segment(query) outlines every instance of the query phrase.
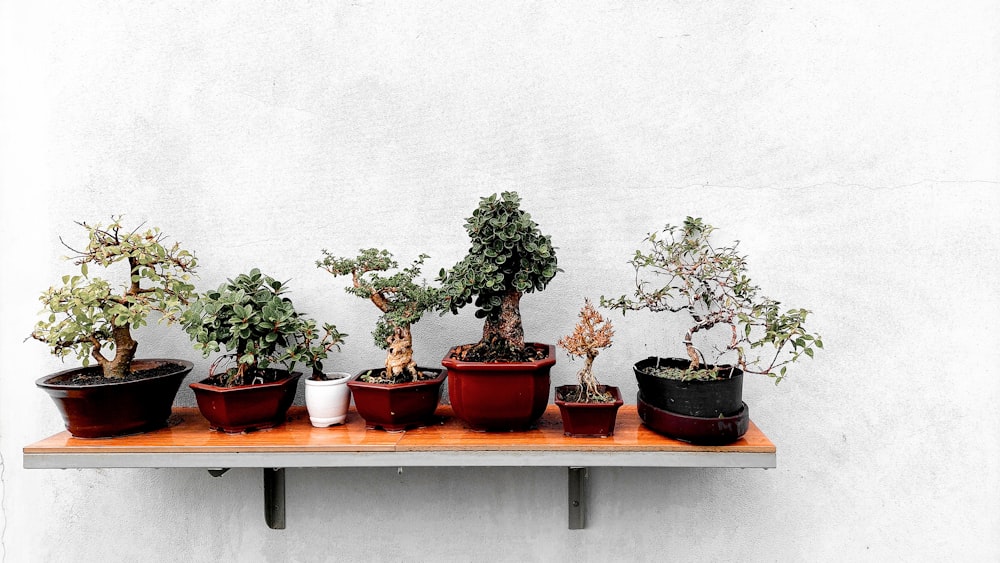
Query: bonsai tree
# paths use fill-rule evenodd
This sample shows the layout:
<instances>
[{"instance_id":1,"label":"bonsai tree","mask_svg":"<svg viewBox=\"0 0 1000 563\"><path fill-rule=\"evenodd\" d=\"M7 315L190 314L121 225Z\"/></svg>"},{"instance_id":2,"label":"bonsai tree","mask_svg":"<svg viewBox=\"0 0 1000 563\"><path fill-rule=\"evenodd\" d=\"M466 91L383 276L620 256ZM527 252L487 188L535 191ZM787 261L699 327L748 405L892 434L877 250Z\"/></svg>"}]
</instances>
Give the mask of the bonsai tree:
<instances>
[{"instance_id":1,"label":"bonsai tree","mask_svg":"<svg viewBox=\"0 0 1000 563\"><path fill-rule=\"evenodd\" d=\"M560 339L557 344L572 356L583 357L585 362L583 368L578 372L579 384L577 396L563 398L568 401L585 403L596 402L609 402L614 399L610 394L600 392L599 384L592 371L592 365L601 350L611 346L614 332L612 323L604 318L594 307L589 299L585 299L585 304L579 315L580 319L574 329L573 333Z\"/></svg>"},{"instance_id":2,"label":"bonsai tree","mask_svg":"<svg viewBox=\"0 0 1000 563\"><path fill-rule=\"evenodd\" d=\"M395 382L410 380L417 381L422 375L413 358L411 325L419 320L425 312L441 305L441 292L425 283L418 284L414 281L420 274L422 264L428 256L421 254L410 266L392 274L382 274L398 267L391 253L386 250L370 248L361 250L355 258L335 257L323 249L324 258L317 261L317 266L336 276L351 275L352 284L344 289L349 293L370 300L382 313L372 334L377 345L387 351L383 378Z\"/></svg>"},{"instance_id":3,"label":"bonsai tree","mask_svg":"<svg viewBox=\"0 0 1000 563\"><path fill-rule=\"evenodd\" d=\"M93 358L101 368L106 379L121 380L129 374L138 346L131 331L145 325L149 314L155 311L161 314L160 320L170 323L176 320L194 294L194 287L189 282L196 267L196 257L177 243L165 245L166 236L155 227L140 232L141 225L131 230L124 228L120 217L113 217L110 225L78 223L88 233L88 242L84 250L77 250L60 240L75 256L69 257L80 270L79 275L63 275L61 287L50 287L40 298L48 317L38 322L31 336L49 345L53 354L62 358L74 352L86 368ZM117 292L107 280L89 275L90 264L108 267L118 262L127 262L127 281Z\"/></svg>"},{"instance_id":4,"label":"bonsai tree","mask_svg":"<svg viewBox=\"0 0 1000 563\"><path fill-rule=\"evenodd\" d=\"M746 257L738 253L736 245L716 247L709 242L714 228L698 218L687 217L681 227L668 225L659 233L651 233L643 240L651 246L648 251L637 250L631 262L636 272L636 289L633 297L623 296L613 300L602 298L602 305L623 311L688 312L691 320L682 342L690 359L689 368L682 373L666 374L674 379L717 378L713 370L704 369L704 354L693 344L695 334L718 327L729 327L725 345L716 348L715 364L726 354L736 354L735 365L745 372L769 375L779 381L785 377L788 365L804 356L813 357L815 348L824 347L819 335L806 332L804 324L810 311L803 309L781 310L779 302L762 295L748 277ZM769 351L765 357L749 355L757 349ZM660 282L654 283L646 278L650 273Z\"/></svg>"},{"instance_id":5,"label":"bonsai tree","mask_svg":"<svg viewBox=\"0 0 1000 563\"><path fill-rule=\"evenodd\" d=\"M298 313L289 298L284 296L287 289L285 285L255 269L228 280L217 289L202 294L183 315L181 322L198 349L206 357L224 348L226 352L211 365L209 376L216 385L228 387L273 381L278 378L272 365L279 364L283 370L292 371L298 362L303 362L315 373L322 371L322 362L333 348L338 348L346 334L340 333L334 325L324 324L321 329L317 327L316 322ZM217 371L221 365L227 366L222 372Z\"/></svg>"},{"instance_id":6,"label":"bonsai tree","mask_svg":"<svg viewBox=\"0 0 1000 563\"><path fill-rule=\"evenodd\" d=\"M503 192L498 199L495 194L481 199L479 205L465 225L472 243L467 256L447 271L442 270L440 276L447 306L454 313L475 299L476 317L484 320L483 334L480 343L460 351L466 361L524 361L533 359L536 351L525 347L519 302L523 294L543 290L559 270L550 237L542 234L529 214L520 209L520 198L516 192Z\"/></svg>"}]
</instances>

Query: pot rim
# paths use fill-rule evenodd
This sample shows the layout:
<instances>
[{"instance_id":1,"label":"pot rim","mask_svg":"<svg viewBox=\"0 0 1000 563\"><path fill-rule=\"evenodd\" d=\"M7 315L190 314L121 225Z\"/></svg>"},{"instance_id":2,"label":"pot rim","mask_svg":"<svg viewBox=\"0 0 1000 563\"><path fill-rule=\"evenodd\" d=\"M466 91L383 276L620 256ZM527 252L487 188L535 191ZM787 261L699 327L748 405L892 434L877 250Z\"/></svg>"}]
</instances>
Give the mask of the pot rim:
<instances>
[{"instance_id":1,"label":"pot rim","mask_svg":"<svg viewBox=\"0 0 1000 563\"><path fill-rule=\"evenodd\" d=\"M555 346L551 344L532 342L524 343L538 349L546 349L548 353L546 357L542 359L522 362L479 362L460 360L451 357L456 348L471 344L462 344L451 347L440 362L448 368L470 371L528 370L551 366L556 364Z\"/></svg>"},{"instance_id":2,"label":"pot rim","mask_svg":"<svg viewBox=\"0 0 1000 563\"><path fill-rule=\"evenodd\" d=\"M560 391L569 388L578 388L577 384L567 384L554 387L554 405L571 406L575 408L598 408L619 407L623 405L624 401L621 395L620 390L617 386L605 385L599 385L598 389L602 389L606 392L611 393L615 400L611 402L599 403L589 403L564 401L559 398Z\"/></svg>"},{"instance_id":3,"label":"pot rim","mask_svg":"<svg viewBox=\"0 0 1000 563\"><path fill-rule=\"evenodd\" d=\"M186 360L170 358L142 358L132 360L132 365L144 362L155 362L160 365L167 364L175 364L180 366L178 370L139 380L125 381L108 380L98 383L83 385L77 385L57 383L48 383L52 379L83 371L102 369L99 365L79 366L42 376L35 381L36 386L45 389L75 389L88 388L95 389L142 383L175 376L180 372L190 372L194 366L193 362Z\"/></svg>"},{"instance_id":4,"label":"pot rim","mask_svg":"<svg viewBox=\"0 0 1000 563\"><path fill-rule=\"evenodd\" d=\"M394 389L423 386L436 384L442 382L447 375L448 371L446 368L430 368L417 365L417 369L421 371L430 372L437 372L437 376L431 379L413 382L391 383L372 383L360 381L361 376L370 371L383 367L364 369L348 379L346 383L350 388L389 388Z\"/></svg>"},{"instance_id":5,"label":"pot rim","mask_svg":"<svg viewBox=\"0 0 1000 563\"><path fill-rule=\"evenodd\" d=\"M700 369L708 369L713 368L719 370L732 368L732 376L727 378L707 380L703 379L695 379L685 380L662 377L659 379L688 383L710 383L720 381L728 381L742 377L745 372L741 369L731 364L723 364L719 365L709 364L704 364ZM665 360L682 363L690 363L690 358L650 356L633 364L633 371L640 372L639 364L653 360ZM660 377L653 375L641 372L645 375L652 377Z\"/></svg>"},{"instance_id":6,"label":"pot rim","mask_svg":"<svg viewBox=\"0 0 1000 563\"><path fill-rule=\"evenodd\" d=\"M304 379L306 386L327 387L345 385L350 378L352 377L350 373L346 372L337 372L325 372L326 377L335 376L337 377L335 379L321 380L315 380L308 378Z\"/></svg>"},{"instance_id":7,"label":"pot rim","mask_svg":"<svg viewBox=\"0 0 1000 563\"><path fill-rule=\"evenodd\" d=\"M284 370L275 370L286 374L286 376L273 382L269 382L253 385L253 384L228 387L218 386L208 383L208 378L188 384L190 388L197 391L210 391L220 393L236 392L248 389L264 389L272 387L279 387L285 385L292 379L296 380L303 374L300 372L291 372Z\"/></svg>"}]
</instances>

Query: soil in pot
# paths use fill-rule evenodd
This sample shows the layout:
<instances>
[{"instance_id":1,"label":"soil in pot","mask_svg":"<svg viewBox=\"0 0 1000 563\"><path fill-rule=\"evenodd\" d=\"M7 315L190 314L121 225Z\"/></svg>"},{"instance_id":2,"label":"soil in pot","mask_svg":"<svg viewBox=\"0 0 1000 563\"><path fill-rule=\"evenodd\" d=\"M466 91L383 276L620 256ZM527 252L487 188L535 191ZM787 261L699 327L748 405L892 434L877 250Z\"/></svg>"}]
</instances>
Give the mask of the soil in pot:
<instances>
[{"instance_id":1,"label":"soil in pot","mask_svg":"<svg viewBox=\"0 0 1000 563\"><path fill-rule=\"evenodd\" d=\"M547 408L550 385L550 369L556 362L553 345L529 343L538 359L524 362L477 362L460 360L455 357L465 346L453 347L441 362L449 371L449 397L456 416L468 424L471 429L478 431L514 431L530 429Z\"/></svg>"},{"instance_id":2,"label":"soil in pot","mask_svg":"<svg viewBox=\"0 0 1000 563\"><path fill-rule=\"evenodd\" d=\"M229 387L221 387L212 384L213 377L189 385L195 393L199 409L204 417L209 421L210 428L229 433L238 433L275 427L283 423L297 391L297 383L302 373L268 369L263 377L266 383Z\"/></svg>"},{"instance_id":3,"label":"soil in pot","mask_svg":"<svg viewBox=\"0 0 1000 563\"><path fill-rule=\"evenodd\" d=\"M647 403L657 408L689 416L702 417L728 417L736 414L743 408L742 393L743 371L729 366L712 366L694 373L686 370L690 362L686 359L650 357L633 365L640 392Z\"/></svg>"},{"instance_id":4,"label":"soil in pot","mask_svg":"<svg viewBox=\"0 0 1000 563\"><path fill-rule=\"evenodd\" d=\"M151 431L166 426L169 419L174 398L184 378L193 368L192 362L172 359L139 359L132 362L132 372L123 380L109 380L104 378L100 367L96 366L66 370L38 379L35 383L52 397L64 420L67 429L74 437L93 438L117 436Z\"/></svg>"},{"instance_id":5,"label":"soil in pot","mask_svg":"<svg viewBox=\"0 0 1000 563\"><path fill-rule=\"evenodd\" d=\"M618 387L601 385L597 389L602 393L607 393L610 398L608 402L573 402L579 395L579 385L565 385L556 387L555 403L559 408L563 423L565 435L573 437L607 437L613 435L618 409L624 404Z\"/></svg>"},{"instance_id":6,"label":"soil in pot","mask_svg":"<svg viewBox=\"0 0 1000 563\"><path fill-rule=\"evenodd\" d=\"M417 366L417 370L426 375L424 379L399 383L379 383L379 369L366 370L358 374L347 383L353 395L356 409L365 421L367 430L380 428L394 433L409 428L427 426L435 422L434 416L442 390L442 385L448 375L448 369L426 368Z\"/></svg>"}]
</instances>

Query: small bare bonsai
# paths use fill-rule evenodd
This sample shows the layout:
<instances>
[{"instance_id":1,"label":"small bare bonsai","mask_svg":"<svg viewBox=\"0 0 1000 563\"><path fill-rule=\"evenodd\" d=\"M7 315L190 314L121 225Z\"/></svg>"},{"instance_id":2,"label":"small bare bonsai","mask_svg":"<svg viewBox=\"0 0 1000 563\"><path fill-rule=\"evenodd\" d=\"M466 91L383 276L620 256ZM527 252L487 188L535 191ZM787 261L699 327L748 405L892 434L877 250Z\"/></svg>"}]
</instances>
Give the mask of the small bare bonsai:
<instances>
[{"instance_id":1,"label":"small bare bonsai","mask_svg":"<svg viewBox=\"0 0 1000 563\"><path fill-rule=\"evenodd\" d=\"M322 362L333 348L338 348L346 334L341 334L333 324L324 324L321 330L314 321L297 312L290 299L284 296L287 288L283 283L263 274L255 268L249 272L228 280L216 290L203 293L183 315L182 322L195 346L206 357L224 348L227 353L219 357L210 368L209 378L215 386L230 387L275 381L282 370L271 369L271 365L278 364L286 371L291 372L298 362L306 363L314 374L322 371ZM223 371L218 371L219 365L229 365Z\"/></svg>"},{"instance_id":2,"label":"small bare bonsai","mask_svg":"<svg viewBox=\"0 0 1000 563\"><path fill-rule=\"evenodd\" d=\"M661 369L657 374L674 379L710 379L729 376L706 368L703 354L693 343L694 334L721 326L731 329L726 345L716 348L715 364L725 355L736 353L735 365L743 371L771 376L778 382L785 376L788 365L804 356L813 357L815 348L824 347L819 335L808 333L803 325L810 311L803 309L779 310L779 302L759 294L759 288L748 279L746 257L737 252L737 245L716 247L709 240L714 228L698 218L687 217L681 227L667 225L661 233L651 233L644 239L651 247L648 253L638 249L630 262L636 270L636 290L633 298L601 299L602 306L628 311L647 310L654 312L688 312L692 322L682 340L691 363L686 370ZM749 357L750 350L769 347L774 355ZM655 284L641 275L647 272L665 281Z\"/></svg>"},{"instance_id":3,"label":"small bare bonsai","mask_svg":"<svg viewBox=\"0 0 1000 563\"><path fill-rule=\"evenodd\" d=\"M30 336L49 345L53 354L63 358L73 351L86 367L93 358L102 369L103 377L119 381L129 374L138 346L130 331L146 324L147 316L155 310L168 324L177 320L195 291L190 279L196 267L196 257L177 243L168 246L164 244L165 237L156 226L139 233L140 226L132 230L124 228L119 217L113 217L110 225L77 223L88 232L88 245L81 251L62 243L76 255L69 258L80 268L80 275L63 275L62 286L49 288L40 298L48 317L38 323ZM108 280L89 276L89 264L107 267L120 261L127 261L129 278L120 291L116 292ZM114 350L113 358L105 355L108 350Z\"/></svg>"},{"instance_id":4,"label":"small bare bonsai","mask_svg":"<svg viewBox=\"0 0 1000 563\"><path fill-rule=\"evenodd\" d=\"M372 333L376 344L387 351L384 374L380 377L369 377L373 381L386 380L392 382L416 381L423 377L413 358L411 325L417 322L425 312L439 307L441 303L441 292L423 282L419 284L414 281L420 274L421 267L427 255L420 255L410 266L390 275L380 274L399 267L391 253L386 250L371 248L361 250L357 256L352 258L334 256L323 249L324 258L317 261L317 266L336 276L350 275L353 283L345 288L347 292L369 300L382 312Z\"/></svg>"},{"instance_id":5,"label":"small bare bonsai","mask_svg":"<svg viewBox=\"0 0 1000 563\"><path fill-rule=\"evenodd\" d=\"M564 349L572 356L584 357L585 361L584 367L578 372L579 385L576 397L566 397L563 399L572 402L588 403L599 402L610 402L615 399L608 393L600 391L600 386L592 370L593 362L601 350L611 346L614 332L612 323L604 318L594 307L589 299L585 299L585 304L579 315L580 319L574 329L573 333L562 338L558 341L558 345Z\"/></svg>"},{"instance_id":6,"label":"small bare bonsai","mask_svg":"<svg viewBox=\"0 0 1000 563\"><path fill-rule=\"evenodd\" d=\"M519 303L523 294L543 290L559 270L550 237L542 234L529 214L520 209L520 198L516 192L503 192L499 198L495 194L481 199L479 205L465 225L472 243L467 256L449 270L442 270L440 276L448 308L454 313L475 299L476 317L484 320L483 334L479 344L460 350L461 359L471 361L528 361L536 358L536 350L525 346Z\"/></svg>"}]
</instances>

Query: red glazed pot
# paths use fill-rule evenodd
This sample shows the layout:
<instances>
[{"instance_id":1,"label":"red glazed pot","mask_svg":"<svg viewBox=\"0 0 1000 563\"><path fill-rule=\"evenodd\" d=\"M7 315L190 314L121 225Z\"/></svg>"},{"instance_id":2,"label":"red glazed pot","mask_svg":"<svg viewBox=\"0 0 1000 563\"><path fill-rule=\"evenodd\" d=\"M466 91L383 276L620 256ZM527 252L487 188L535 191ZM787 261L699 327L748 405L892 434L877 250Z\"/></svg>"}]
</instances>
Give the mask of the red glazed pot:
<instances>
[{"instance_id":1,"label":"red glazed pot","mask_svg":"<svg viewBox=\"0 0 1000 563\"><path fill-rule=\"evenodd\" d=\"M563 393L570 393L579 388L575 385L556 386L554 403L559 407L565 435L573 437L607 437L613 435L618 409L624 404L619 389L613 386L599 386L599 391L609 393L614 397L614 402L604 403L590 403L568 402L564 401L559 398Z\"/></svg>"},{"instance_id":2,"label":"red glazed pot","mask_svg":"<svg viewBox=\"0 0 1000 563\"><path fill-rule=\"evenodd\" d=\"M71 385L63 383L82 373L100 374L101 368L96 366L66 370L38 379L35 383L52 397L64 420L67 430L75 437L98 438L146 432L166 426L174 399L183 379L194 367L189 361L170 359L141 359L132 361L132 371L155 368L167 364L175 365L176 369L169 373L141 380L103 383L94 385Z\"/></svg>"},{"instance_id":3,"label":"red glazed pot","mask_svg":"<svg viewBox=\"0 0 1000 563\"><path fill-rule=\"evenodd\" d=\"M529 343L532 347L549 352L545 358L529 362L471 362L457 360L451 356L456 348L451 349L441 362L449 371L449 396L455 415L475 430L504 431L530 429L547 408L550 383L550 369L556 362L553 345Z\"/></svg>"},{"instance_id":4,"label":"red glazed pot","mask_svg":"<svg viewBox=\"0 0 1000 563\"><path fill-rule=\"evenodd\" d=\"M285 421L287 411L293 402L301 372L283 372L285 377L269 383L231 387L220 387L209 384L207 379L190 385L194 392L200 412L208 420L211 429L231 433L235 433L270 428L280 425Z\"/></svg>"},{"instance_id":5,"label":"red glazed pot","mask_svg":"<svg viewBox=\"0 0 1000 563\"><path fill-rule=\"evenodd\" d=\"M360 372L348 381L347 385L351 390L358 413L365 421L367 429L381 428L387 431L396 432L409 428L426 426L432 423L434 414L442 391L442 385L448 374L448 370L444 369L417 367L420 371L438 374L435 378L423 381L394 384L367 383L358 379L365 373L382 369L376 368Z\"/></svg>"},{"instance_id":6,"label":"red glazed pot","mask_svg":"<svg viewBox=\"0 0 1000 563\"><path fill-rule=\"evenodd\" d=\"M651 429L672 438L700 445L721 445L735 442L747 432L749 425L749 412L746 403L735 415L719 417L697 417L680 414L658 408L646 402L641 392L638 395L637 411L641 420Z\"/></svg>"}]
</instances>

